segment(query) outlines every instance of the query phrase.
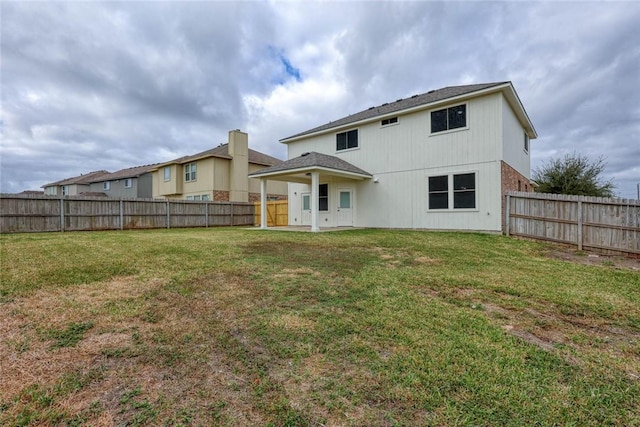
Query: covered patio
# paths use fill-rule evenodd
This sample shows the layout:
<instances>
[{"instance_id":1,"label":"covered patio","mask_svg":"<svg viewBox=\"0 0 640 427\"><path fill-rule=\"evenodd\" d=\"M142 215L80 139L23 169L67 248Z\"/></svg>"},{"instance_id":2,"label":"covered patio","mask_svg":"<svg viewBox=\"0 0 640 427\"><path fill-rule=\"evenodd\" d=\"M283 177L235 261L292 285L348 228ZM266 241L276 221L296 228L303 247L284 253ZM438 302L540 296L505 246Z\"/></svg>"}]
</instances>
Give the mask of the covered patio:
<instances>
[{"instance_id":1,"label":"covered patio","mask_svg":"<svg viewBox=\"0 0 640 427\"><path fill-rule=\"evenodd\" d=\"M261 191L261 229L267 229L266 193L267 181L272 180L306 184L310 185L311 189L310 201L311 221L309 232L321 232L318 219L319 209L319 188L321 180L333 177L357 181L367 180L374 178L371 174L337 157L315 152L307 152L300 156L250 174L249 178L259 178L261 183L260 187Z\"/></svg>"}]
</instances>

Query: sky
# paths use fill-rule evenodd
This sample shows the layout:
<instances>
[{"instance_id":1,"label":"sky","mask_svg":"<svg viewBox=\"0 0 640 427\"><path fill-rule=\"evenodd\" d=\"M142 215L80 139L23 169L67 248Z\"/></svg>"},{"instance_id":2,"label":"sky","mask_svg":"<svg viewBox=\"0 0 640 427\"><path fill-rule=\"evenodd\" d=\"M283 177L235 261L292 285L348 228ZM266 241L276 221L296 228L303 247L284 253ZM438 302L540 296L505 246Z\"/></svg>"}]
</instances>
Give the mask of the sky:
<instances>
[{"instance_id":1,"label":"sky","mask_svg":"<svg viewBox=\"0 0 640 427\"><path fill-rule=\"evenodd\" d=\"M206 150L227 142L228 130L241 129L249 134L249 147L285 160L287 147L278 140L371 107L434 89L464 84L511 81L539 135L531 144L532 170L551 160L572 153L606 161L603 179L613 181L617 197L636 198L640 172L640 2L536 2L432 1L304 2L254 1L36 2L0 1L0 192L11 193L40 189L43 184L101 169L112 172L129 167L161 162Z\"/></svg>"}]
</instances>

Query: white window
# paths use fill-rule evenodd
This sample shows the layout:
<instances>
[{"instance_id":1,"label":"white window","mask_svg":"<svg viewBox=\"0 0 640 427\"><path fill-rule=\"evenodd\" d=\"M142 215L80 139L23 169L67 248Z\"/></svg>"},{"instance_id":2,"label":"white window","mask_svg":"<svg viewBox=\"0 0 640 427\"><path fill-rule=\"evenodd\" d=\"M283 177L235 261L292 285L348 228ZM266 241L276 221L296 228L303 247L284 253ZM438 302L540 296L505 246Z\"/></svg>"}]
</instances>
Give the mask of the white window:
<instances>
[{"instance_id":1,"label":"white window","mask_svg":"<svg viewBox=\"0 0 640 427\"><path fill-rule=\"evenodd\" d=\"M185 165L185 181L189 182L190 181L195 181L196 179L196 163L192 163Z\"/></svg>"},{"instance_id":2,"label":"white window","mask_svg":"<svg viewBox=\"0 0 640 427\"><path fill-rule=\"evenodd\" d=\"M202 196L202 200L205 201L209 201L210 199L209 195L207 194L203 195Z\"/></svg>"},{"instance_id":3,"label":"white window","mask_svg":"<svg viewBox=\"0 0 640 427\"><path fill-rule=\"evenodd\" d=\"M432 176L428 178L428 210L434 210L469 209L475 209L477 205L476 198L476 173L472 172L471 173L440 175L438 176Z\"/></svg>"},{"instance_id":4,"label":"white window","mask_svg":"<svg viewBox=\"0 0 640 427\"><path fill-rule=\"evenodd\" d=\"M529 151L529 137L527 133L525 131L524 134L524 150L527 154Z\"/></svg>"},{"instance_id":5,"label":"white window","mask_svg":"<svg viewBox=\"0 0 640 427\"><path fill-rule=\"evenodd\" d=\"M66 196L69 195L69 186L64 186L60 187L62 188L62 195Z\"/></svg>"},{"instance_id":6,"label":"white window","mask_svg":"<svg viewBox=\"0 0 640 427\"><path fill-rule=\"evenodd\" d=\"M329 209L329 201L328 184L320 184L318 188L318 210L321 211L328 211Z\"/></svg>"},{"instance_id":7,"label":"white window","mask_svg":"<svg viewBox=\"0 0 640 427\"><path fill-rule=\"evenodd\" d=\"M381 126L387 126L398 123L398 117L392 117L390 118L389 118L381 120Z\"/></svg>"},{"instance_id":8,"label":"white window","mask_svg":"<svg viewBox=\"0 0 640 427\"><path fill-rule=\"evenodd\" d=\"M466 104L460 105L431 112L431 133L441 132L454 129L463 128L467 127L466 108Z\"/></svg>"},{"instance_id":9,"label":"white window","mask_svg":"<svg viewBox=\"0 0 640 427\"><path fill-rule=\"evenodd\" d=\"M349 149L358 148L358 130L354 129L349 131L336 134L336 151L339 151Z\"/></svg>"},{"instance_id":10,"label":"white window","mask_svg":"<svg viewBox=\"0 0 640 427\"><path fill-rule=\"evenodd\" d=\"M186 196L186 200L194 200L194 196Z\"/></svg>"},{"instance_id":11,"label":"white window","mask_svg":"<svg viewBox=\"0 0 640 427\"><path fill-rule=\"evenodd\" d=\"M110 181L105 181L103 184L103 190L105 191L109 191L110 189Z\"/></svg>"},{"instance_id":12,"label":"white window","mask_svg":"<svg viewBox=\"0 0 640 427\"><path fill-rule=\"evenodd\" d=\"M52 186L47 188L47 194L50 195L56 195L57 193L56 187L54 186Z\"/></svg>"},{"instance_id":13,"label":"white window","mask_svg":"<svg viewBox=\"0 0 640 427\"><path fill-rule=\"evenodd\" d=\"M128 178L124 180L124 187L127 188L131 188L132 186L132 179L130 178Z\"/></svg>"},{"instance_id":14,"label":"white window","mask_svg":"<svg viewBox=\"0 0 640 427\"><path fill-rule=\"evenodd\" d=\"M171 168L169 167L164 167L164 181L170 181L171 179Z\"/></svg>"}]
</instances>

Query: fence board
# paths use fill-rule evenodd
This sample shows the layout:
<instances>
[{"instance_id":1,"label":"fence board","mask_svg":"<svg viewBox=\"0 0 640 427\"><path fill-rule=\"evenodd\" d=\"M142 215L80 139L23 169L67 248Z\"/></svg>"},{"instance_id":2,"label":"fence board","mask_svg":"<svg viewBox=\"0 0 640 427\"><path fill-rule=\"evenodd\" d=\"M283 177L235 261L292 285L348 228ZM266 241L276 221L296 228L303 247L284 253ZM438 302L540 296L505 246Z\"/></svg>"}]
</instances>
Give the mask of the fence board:
<instances>
[{"instance_id":1,"label":"fence board","mask_svg":"<svg viewBox=\"0 0 640 427\"><path fill-rule=\"evenodd\" d=\"M139 199L116 199L73 197L58 198L40 195L0 195L0 233L59 231L101 230L160 228L201 227L216 226L247 226L254 224L254 205L250 203Z\"/></svg>"},{"instance_id":2,"label":"fence board","mask_svg":"<svg viewBox=\"0 0 640 427\"><path fill-rule=\"evenodd\" d=\"M269 227L278 226L288 226L288 200L279 200L277 201L267 201L267 224ZM261 206L261 202L255 202L255 215L254 224L259 225L261 224L260 212Z\"/></svg>"},{"instance_id":3,"label":"fence board","mask_svg":"<svg viewBox=\"0 0 640 427\"><path fill-rule=\"evenodd\" d=\"M617 253L640 254L640 201L634 200L562 195L534 193L508 192L507 196L508 200L506 204L508 210L505 216L505 234L563 243L574 244L580 249L585 248Z\"/></svg>"}]
</instances>

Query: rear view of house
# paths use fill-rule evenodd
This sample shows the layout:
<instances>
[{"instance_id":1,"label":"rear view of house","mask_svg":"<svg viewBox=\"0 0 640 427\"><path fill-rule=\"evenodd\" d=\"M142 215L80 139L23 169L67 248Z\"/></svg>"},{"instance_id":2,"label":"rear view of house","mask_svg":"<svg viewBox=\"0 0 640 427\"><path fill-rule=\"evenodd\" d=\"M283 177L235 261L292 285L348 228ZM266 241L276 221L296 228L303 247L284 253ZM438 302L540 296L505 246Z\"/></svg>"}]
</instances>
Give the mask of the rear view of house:
<instances>
[{"instance_id":1,"label":"rear view of house","mask_svg":"<svg viewBox=\"0 0 640 427\"><path fill-rule=\"evenodd\" d=\"M289 225L309 225L315 232L321 227L349 226L391 228L501 231L504 193L509 190L530 191L530 140L538 136L511 82L493 83L448 87L373 107L283 139L288 149L288 161L250 174L264 182L279 181L289 182Z\"/></svg>"}]
</instances>

